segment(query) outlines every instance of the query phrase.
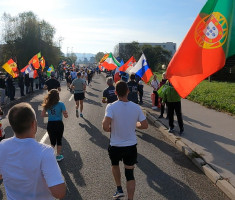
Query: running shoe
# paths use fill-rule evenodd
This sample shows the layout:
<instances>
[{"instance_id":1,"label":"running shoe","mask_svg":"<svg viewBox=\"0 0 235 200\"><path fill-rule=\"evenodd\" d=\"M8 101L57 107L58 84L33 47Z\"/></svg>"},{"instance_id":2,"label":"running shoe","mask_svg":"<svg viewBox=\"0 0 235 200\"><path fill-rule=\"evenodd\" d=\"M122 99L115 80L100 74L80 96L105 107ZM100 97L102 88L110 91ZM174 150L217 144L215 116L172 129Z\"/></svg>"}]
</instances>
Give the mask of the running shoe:
<instances>
[{"instance_id":1,"label":"running shoe","mask_svg":"<svg viewBox=\"0 0 235 200\"><path fill-rule=\"evenodd\" d=\"M56 159L58 162L64 159L63 155L58 155L57 154Z\"/></svg>"},{"instance_id":2,"label":"running shoe","mask_svg":"<svg viewBox=\"0 0 235 200\"><path fill-rule=\"evenodd\" d=\"M76 110L76 116L78 119L79 115L78 110Z\"/></svg>"},{"instance_id":3,"label":"running shoe","mask_svg":"<svg viewBox=\"0 0 235 200\"><path fill-rule=\"evenodd\" d=\"M124 197L125 196L123 192L124 191L118 191L118 189L114 195L113 194L113 199L117 199L121 197Z\"/></svg>"},{"instance_id":4,"label":"running shoe","mask_svg":"<svg viewBox=\"0 0 235 200\"><path fill-rule=\"evenodd\" d=\"M174 128L169 128L168 131L169 133L173 133L174 132Z\"/></svg>"},{"instance_id":5,"label":"running shoe","mask_svg":"<svg viewBox=\"0 0 235 200\"><path fill-rule=\"evenodd\" d=\"M80 113L80 117L83 117L83 115L84 114Z\"/></svg>"}]
</instances>

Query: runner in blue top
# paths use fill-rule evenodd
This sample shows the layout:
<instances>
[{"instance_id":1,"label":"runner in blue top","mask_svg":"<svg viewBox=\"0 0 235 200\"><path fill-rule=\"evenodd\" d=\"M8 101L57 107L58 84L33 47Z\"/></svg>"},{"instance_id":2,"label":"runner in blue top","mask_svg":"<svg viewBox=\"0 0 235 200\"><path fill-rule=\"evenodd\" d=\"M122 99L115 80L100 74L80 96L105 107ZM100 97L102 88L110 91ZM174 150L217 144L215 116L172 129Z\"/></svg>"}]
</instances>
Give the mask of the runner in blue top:
<instances>
[{"instance_id":1,"label":"runner in blue top","mask_svg":"<svg viewBox=\"0 0 235 200\"><path fill-rule=\"evenodd\" d=\"M62 140L64 129L64 125L62 119L64 115L65 118L69 117L65 107L64 103L59 101L60 100L59 95L59 91L55 89L52 89L45 97L42 105L43 109L42 113L42 117L47 117L48 115L48 120L47 131L50 139L51 145L53 148L57 145L57 155L56 157L57 161L61 161L64 157L61 153L62 145Z\"/></svg>"}]
</instances>

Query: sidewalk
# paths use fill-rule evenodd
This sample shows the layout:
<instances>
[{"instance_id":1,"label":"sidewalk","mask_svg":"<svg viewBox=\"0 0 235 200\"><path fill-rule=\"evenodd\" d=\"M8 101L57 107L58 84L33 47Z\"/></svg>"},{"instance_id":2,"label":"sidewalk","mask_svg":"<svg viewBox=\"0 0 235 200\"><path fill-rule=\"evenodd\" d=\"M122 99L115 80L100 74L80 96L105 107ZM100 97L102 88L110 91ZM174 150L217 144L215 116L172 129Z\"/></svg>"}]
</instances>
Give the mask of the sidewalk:
<instances>
[{"instance_id":1,"label":"sidewalk","mask_svg":"<svg viewBox=\"0 0 235 200\"><path fill-rule=\"evenodd\" d=\"M192 150L201 156L207 164L208 163L218 174L215 183L220 179L223 179L231 183L230 187L235 191L235 130L233 126L235 123L235 117L230 115L212 110L190 101L182 99L182 109L185 131L181 138L178 134L179 130L176 117L175 120L175 132L176 140L179 140L189 147ZM151 109L150 93L151 95L152 91L150 86L145 85L144 91L145 93L144 103L143 107L146 107L146 111L156 120L160 122L164 125L165 133L168 127L168 122L165 118L157 119L160 114L160 110L155 111ZM235 192L234 196L229 196L235 199ZM164 118L166 115L164 113ZM167 133L169 136L171 135Z\"/></svg>"},{"instance_id":2,"label":"sidewalk","mask_svg":"<svg viewBox=\"0 0 235 200\"><path fill-rule=\"evenodd\" d=\"M17 103L21 102L25 99L36 94L40 91L44 91L42 90L34 89L34 93L26 94L28 95L24 94L26 95L22 97L21 98L20 89L19 87L16 87L15 92L15 99L14 101L10 101L10 97L9 99L6 95L5 97L5 101L4 105L2 105L0 106L4 109L8 109L7 108L11 107Z\"/></svg>"}]
</instances>

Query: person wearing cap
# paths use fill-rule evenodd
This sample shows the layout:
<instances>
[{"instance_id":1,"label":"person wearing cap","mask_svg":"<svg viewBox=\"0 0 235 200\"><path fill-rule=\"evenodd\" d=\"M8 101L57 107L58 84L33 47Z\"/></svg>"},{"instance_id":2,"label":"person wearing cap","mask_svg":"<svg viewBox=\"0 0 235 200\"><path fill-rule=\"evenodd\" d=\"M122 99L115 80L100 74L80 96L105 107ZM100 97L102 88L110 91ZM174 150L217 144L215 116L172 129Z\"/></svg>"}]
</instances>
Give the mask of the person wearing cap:
<instances>
[{"instance_id":1,"label":"person wearing cap","mask_svg":"<svg viewBox=\"0 0 235 200\"><path fill-rule=\"evenodd\" d=\"M80 105L80 117L83 117L82 110L83 112L83 101L85 97L85 96L84 92L85 94L86 85L85 81L81 78L81 72L78 72L77 74L77 78L73 80L72 84L71 84L70 88L74 90L74 99L76 103L76 116L78 119L79 115L78 109L79 107L79 103Z\"/></svg>"},{"instance_id":2,"label":"person wearing cap","mask_svg":"<svg viewBox=\"0 0 235 200\"><path fill-rule=\"evenodd\" d=\"M51 72L51 78L45 82L44 89L46 90L47 88L48 92L53 89L58 89L58 91L61 91L61 87L59 82L60 81L56 80L55 76L55 72Z\"/></svg>"}]
</instances>

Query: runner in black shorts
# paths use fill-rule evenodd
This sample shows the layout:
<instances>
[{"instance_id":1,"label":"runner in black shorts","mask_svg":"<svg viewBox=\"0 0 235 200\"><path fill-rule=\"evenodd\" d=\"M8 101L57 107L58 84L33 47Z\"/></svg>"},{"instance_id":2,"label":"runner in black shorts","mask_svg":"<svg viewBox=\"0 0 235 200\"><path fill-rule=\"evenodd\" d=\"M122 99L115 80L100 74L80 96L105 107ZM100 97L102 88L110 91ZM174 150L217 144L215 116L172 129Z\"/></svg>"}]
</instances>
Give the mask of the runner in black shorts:
<instances>
[{"instance_id":1,"label":"runner in black shorts","mask_svg":"<svg viewBox=\"0 0 235 200\"><path fill-rule=\"evenodd\" d=\"M74 99L76 103L76 117L79 117L78 109L79 107L79 103L80 105L80 117L83 117L82 110L83 112L83 101L85 97L84 93L86 88L86 84L84 80L81 78L81 74L79 71L77 74L77 78L74 80L73 81L70 87L70 88L74 90Z\"/></svg>"},{"instance_id":2,"label":"runner in black shorts","mask_svg":"<svg viewBox=\"0 0 235 200\"><path fill-rule=\"evenodd\" d=\"M103 122L103 130L107 132L111 132L110 145L108 150L110 159L112 164L112 170L114 178L117 188L116 192L113 196L114 199L118 199L119 197L123 197L124 195L121 185L121 175L119 165L119 161L123 161L125 168L125 175L127 183L126 185L127 189L128 196L128 200L133 200L134 196L135 186L134 170L134 166L137 162L137 139L135 131L136 128L143 129L147 129L148 125L146 118L143 113L140 107L136 104L132 102L127 100L128 92L128 88L127 84L123 81L119 81L116 85L115 91L118 97L118 100L111 104L107 105Z\"/></svg>"},{"instance_id":3,"label":"runner in black shorts","mask_svg":"<svg viewBox=\"0 0 235 200\"><path fill-rule=\"evenodd\" d=\"M84 93L75 93L74 95L74 99L75 101L84 100L85 96L84 97Z\"/></svg>"},{"instance_id":4,"label":"runner in black shorts","mask_svg":"<svg viewBox=\"0 0 235 200\"><path fill-rule=\"evenodd\" d=\"M48 116L48 120L47 131L50 139L51 145L53 148L57 145L57 155L56 157L57 161L61 161L64 157L61 153L62 145L62 138L64 130L64 125L62 119L64 115L65 118L69 117L65 107L64 103L59 101L59 94L58 90L54 89L51 89L45 97L42 105L43 109L42 113L42 117L44 117Z\"/></svg>"},{"instance_id":5,"label":"runner in black shorts","mask_svg":"<svg viewBox=\"0 0 235 200\"><path fill-rule=\"evenodd\" d=\"M132 166L139 162L137 162L137 149L136 145L131 145L133 146L121 147L109 146L108 153L109 151L109 155L112 165L112 166L119 165L119 161L123 161L124 165L131 166Z\"/></svg>"}]
</instances>

